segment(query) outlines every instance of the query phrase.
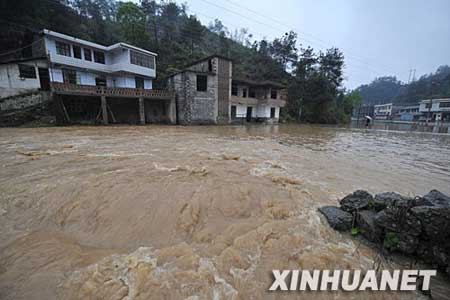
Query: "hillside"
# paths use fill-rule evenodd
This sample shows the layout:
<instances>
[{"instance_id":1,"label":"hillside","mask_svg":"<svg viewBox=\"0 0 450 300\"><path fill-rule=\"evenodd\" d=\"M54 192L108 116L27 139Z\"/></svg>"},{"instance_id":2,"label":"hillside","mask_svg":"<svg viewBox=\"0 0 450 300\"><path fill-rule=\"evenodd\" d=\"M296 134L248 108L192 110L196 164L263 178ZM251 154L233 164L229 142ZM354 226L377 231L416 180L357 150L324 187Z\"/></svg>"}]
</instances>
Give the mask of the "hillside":
<instances>
[{"instance_id":1,"label":"hillside","mask_svg":"<svg viewBox=\"0 0 450 300\"><path fill-rule=\"evenodd\" d=\"M369 84L360 86L356 89L361 95L365 105L371 105L391 102L398 105L409 104L415 104L422 99L443 97L450 97L450 67L445 65L438 68L434 73L422 76L417 80L407 84L401 82L395 77L389 76L377 78Z\"/></svg>"}]
</instances>

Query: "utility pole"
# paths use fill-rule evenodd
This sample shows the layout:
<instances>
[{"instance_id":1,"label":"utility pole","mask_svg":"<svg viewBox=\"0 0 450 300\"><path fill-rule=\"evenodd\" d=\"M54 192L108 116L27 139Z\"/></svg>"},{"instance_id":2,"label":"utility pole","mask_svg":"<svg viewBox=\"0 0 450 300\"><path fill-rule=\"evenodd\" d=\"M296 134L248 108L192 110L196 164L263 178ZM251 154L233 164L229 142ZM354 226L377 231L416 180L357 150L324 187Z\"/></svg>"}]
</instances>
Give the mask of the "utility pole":
<instances>
[{"instance_id":1,"label":"utility pole","mask_svg":"<svg viewBox=\"0 0 450 300\"><path fill-rule=\"evenodd\" d=\"M408 85L410 83L411 79L412 69L409 70Z\"/></svg>"},{"instance_id":2,"label":"utility pole","mask_svg":"<svg viewBox=\"0 0 450 300\"><path fill-rule=\"evenodd\" d=\"M430 119L431 110L433 102L433 88L436 84L437 83L432 81L431 83L430 92L430 102L428 108L427 121L426 119L427 126Z\"/></svg>"}]
</instances>

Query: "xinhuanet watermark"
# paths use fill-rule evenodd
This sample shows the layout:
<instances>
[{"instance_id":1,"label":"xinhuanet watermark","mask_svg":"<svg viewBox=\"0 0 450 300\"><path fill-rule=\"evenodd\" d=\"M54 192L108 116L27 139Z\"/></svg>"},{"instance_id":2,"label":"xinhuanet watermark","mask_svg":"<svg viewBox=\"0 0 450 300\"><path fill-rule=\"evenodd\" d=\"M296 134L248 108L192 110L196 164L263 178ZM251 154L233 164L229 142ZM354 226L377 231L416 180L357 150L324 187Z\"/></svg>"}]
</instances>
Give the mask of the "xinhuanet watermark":
<instances>
[{"instance_id":1,"label":"xinhuanet watermark","mask_svg":"<svg viewBox=\"0 0 450 300\"><path fill-rule=\"evenodd\" d=\"M431 277L436 275L436 270L382 270L379 274L374 270L369 270L364 273L360 270L272 270L274 280L268 291L274 291L278 290L285 291L335 291L339 289L346 291L364 291L368 290L375 291L411 291L420 289L425 291L430 289L430 285Z\"/></svg>"}]
</instances>

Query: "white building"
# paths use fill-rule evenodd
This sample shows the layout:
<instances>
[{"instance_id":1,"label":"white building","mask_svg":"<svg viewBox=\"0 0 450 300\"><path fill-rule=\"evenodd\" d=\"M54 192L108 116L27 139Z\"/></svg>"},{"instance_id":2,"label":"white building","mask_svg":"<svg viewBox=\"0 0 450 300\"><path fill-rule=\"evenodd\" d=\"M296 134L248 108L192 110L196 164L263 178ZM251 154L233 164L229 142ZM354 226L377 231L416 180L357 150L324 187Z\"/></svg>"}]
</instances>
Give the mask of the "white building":
<instances>
[{"instance_id":1,"label":"white building","mask_svg":"<svg viewBox=\"0 0 450 300\"><path fill-rule=\"evenodd\" d=\"M271 122L276 122L279 120L280 110L281 107L285 106L285 101L283 93L285 91L285 87L277 83L266 81L259 82L242 79L233 79L232 83L230 100L231 104L231 119L233 120L245 118L248 121L253 120Z\"/></svg>"},{"instance_id":2,"label":"white building","mask_svg":"<svg viewBox=\"0 0 450 300\"><path fill-rule=\"evenodd\" d=\"M374 105L374 115L375 119L390 119L392 115L392 111L393 105L392 103L388 103L384 104Z\"/></svg>"},{"instance_id":3,"label":"white building","mask_svg":"<svg viewBox=\"0 0 450 300\"><path fill-rule=\"evenodd\" d=\"M422 120L435 121L450 121L450 98L440 98L438 99L426 99L420 101L419 111L422 115Z\"/></svg>"},{"instance_id":4,"label":"white building","mask_svg":"<svg viewBox=\"0 0 450 300\"><path fill-rule=\"evenodd\" d=\"M97 122L100 116L103 123L115 122L120 123L175 122L175 106L173 93L166 91L153 91L153 80L156 76L156 53L124 43L119 43L109 46L105 46L45 29L42 33L41 41L36 47L37 58L9 62L0 65L0 96L5 97L37 90L51 90L60 109L61 123L72 123L82 121L87 118ZM101 114L96 113L101 109Z\"/></svg>"},{"instance_id":5,"label":"white building","mask_svg":"<svg viewBox=\"0 0 450 300\"><path fill-rule=\"evenodd\" d=\"M156 76L156 64L155 59L158 54L123 43L119 43L109 46L104 46L44 29L44 34L45 52L48 57L50 65L49 71L51 82L57 82L93 86L97 85L111 87L152 89L152 81Z\"/></svg>"}]
</instances>

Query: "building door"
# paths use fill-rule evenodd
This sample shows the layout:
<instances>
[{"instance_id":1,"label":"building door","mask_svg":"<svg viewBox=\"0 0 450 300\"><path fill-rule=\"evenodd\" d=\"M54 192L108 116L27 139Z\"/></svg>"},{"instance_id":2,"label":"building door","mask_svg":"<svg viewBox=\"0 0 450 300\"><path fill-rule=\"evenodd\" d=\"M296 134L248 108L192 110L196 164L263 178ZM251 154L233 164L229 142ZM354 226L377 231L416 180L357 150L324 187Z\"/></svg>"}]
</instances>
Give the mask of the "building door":
<instances>
[{"instance_id":1,"label":"building door","mask_svg":"<svg viewBox=\"0 0 450 300\"><path fill-rule=\"evenodd\" d=\"M144 89L144 79L141 77L136 76L135 79L135 84L136 88L140 89Z\"/></svg>"},{"instance_id":2,"label":"building door","mask_svg":"<svg viewBox=\"0 0 450 300\"><path fill-rule=\"evenodd\" d=\"M50 90L50 81L49 72L47 68L38 68L38 72L39 76L41 90L47 91Z\"/></svg>"},{"instance_id":3,"label":"building door","mask_svg":"<svg viewBox=\"0 0 450 300\"><path fill-rule=\"evenodd\" d=\"M252 118L252 108L250 105L248 108L247 106L246 118L247 122L250 122Z\"/></svg>"},{"instance_id":4,"label":"building door","mask_svg":"<svg viewBox=\"0 0 450 300\"><path fill-rule=\"evenodd\" d=\"M237 107L234 105L232 106L231 107L231 117L232 119L236 118L237 111Z\"/></svg>"},{"instance_id":5,"label":"building door","mask_svg":"<svg viewBox=\"0 0 450 300\"><path fill-rule=\"evenodd\" d=\"M276 111L275 107L271 107L270 112L270 118L273 118L271 119L275 118L275 111Z\"/></svg>"}]
</instances>

